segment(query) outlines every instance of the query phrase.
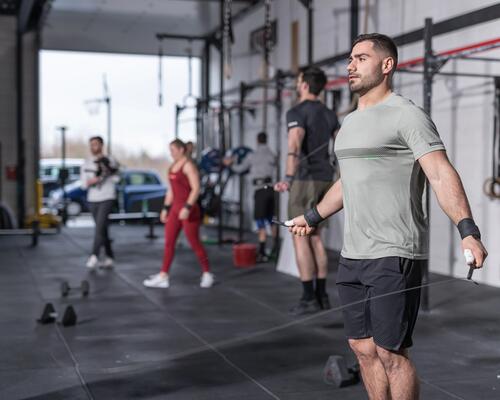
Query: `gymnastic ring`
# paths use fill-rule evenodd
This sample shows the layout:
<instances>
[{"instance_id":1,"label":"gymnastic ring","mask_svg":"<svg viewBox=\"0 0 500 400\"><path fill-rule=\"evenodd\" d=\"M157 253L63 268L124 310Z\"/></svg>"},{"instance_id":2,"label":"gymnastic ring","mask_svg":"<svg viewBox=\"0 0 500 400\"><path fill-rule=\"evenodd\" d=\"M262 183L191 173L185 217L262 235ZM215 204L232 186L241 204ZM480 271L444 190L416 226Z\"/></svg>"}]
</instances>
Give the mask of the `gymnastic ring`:
<instances>
[{"instance_id":1,"label":"gymnastic ring","mask_svg":"<svg viewBox=\"0 0 500 400\"><path fill-rule=\"evenodd\" d=\"M483 190L486 195L487 196L492 199L500 199L500 178L495 178L491 177L491 178L486 179L483 185Z\"/></svg>"}]
</instances>

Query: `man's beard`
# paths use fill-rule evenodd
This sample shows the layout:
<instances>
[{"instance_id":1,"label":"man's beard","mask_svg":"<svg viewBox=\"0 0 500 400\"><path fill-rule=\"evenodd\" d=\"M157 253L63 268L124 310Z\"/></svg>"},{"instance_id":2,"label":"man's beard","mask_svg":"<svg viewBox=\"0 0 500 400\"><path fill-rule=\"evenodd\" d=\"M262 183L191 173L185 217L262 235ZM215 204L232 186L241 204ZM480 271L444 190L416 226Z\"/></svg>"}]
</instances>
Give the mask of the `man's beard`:
<instances>
[{"instance_id":1,"label":"man's beard","mask_svg":"<svg viewBox=\"0 0 500 400\"><path fill-rule=\"evenodd\" d=\"M362 96L363 95L373 88L380 84L381 81L378 76L373 76L369 78L364 78L364 80L361 76L357 75L357 82L349 82L349 87L351 91L351 92L356 93Z\"/></svg>"}]
</instances>

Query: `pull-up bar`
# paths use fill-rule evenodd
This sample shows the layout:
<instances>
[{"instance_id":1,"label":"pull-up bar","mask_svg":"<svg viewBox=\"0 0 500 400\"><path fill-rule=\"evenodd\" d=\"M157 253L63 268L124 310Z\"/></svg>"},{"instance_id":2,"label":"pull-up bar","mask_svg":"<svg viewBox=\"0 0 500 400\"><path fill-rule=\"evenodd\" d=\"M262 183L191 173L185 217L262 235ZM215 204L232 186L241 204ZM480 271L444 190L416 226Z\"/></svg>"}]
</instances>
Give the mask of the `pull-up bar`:
<instances>
[{"instance_id":1,"label":"pull-up bar","mask_svg":"<svg viewBox=\"0 0 500 400\"><path fill-rule=\"evenodd\" d=\"M449 50L436 53L433 58L437 61L447 61L452 59L465 57L462 59L467 60L469 55L494 49L500 47L500 38L495 38L493 39L461 47L456 48ZM417 58L411 59L402 63L398 64L398 69L402 69L424 64L425 57L419 57Z\"/></svg>"},{"instance_id":2,"label":"pull-up bar","mask_svg":"<svg viewBox=\"0 0 500 400\"><path fill-rule=\"evenodd\" d=\"M155 37L159 40L163 40L168 39L178 40L195 41L193 40L205 41L209 39L209 38L205 36L193 35L181 35L177 34L161 33L157 33Z\"/></svg>"}]
</instances>

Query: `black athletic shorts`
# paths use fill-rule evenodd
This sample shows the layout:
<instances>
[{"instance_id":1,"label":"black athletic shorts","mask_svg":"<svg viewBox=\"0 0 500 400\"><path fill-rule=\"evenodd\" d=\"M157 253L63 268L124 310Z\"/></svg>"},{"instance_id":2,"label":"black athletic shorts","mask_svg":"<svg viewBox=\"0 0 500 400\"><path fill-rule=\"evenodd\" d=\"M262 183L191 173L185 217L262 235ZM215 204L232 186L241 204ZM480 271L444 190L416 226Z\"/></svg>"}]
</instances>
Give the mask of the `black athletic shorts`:
<instances>
[{"instance_id":1,"label":"black athletic shorts","mask_svg":"<svg viewBox=\"0 0 500 400\"><path fill-rule=\"evenodd\" d=\"M272 187L266 185L266 187L256 190L254 194L254 219L257 220L263 219L270 220L274 217L275 199L275 192Z\"/></svg>"},{"instance_id":2,"label":"black athletic shorts","mask_svg":"<svg viewBox=\"0 0 500 400\"><path fill-rule=\"evenodd\" d=\"M372 300L369 298L392 292L420 286L422 278L422 260L414 260L398 257L388 257L376 259L348 259L340 256L337 277L337 285L341 305L359 302L343 309L344 323L347 337L353 339L373 337L374 342L379 346L389 350L397 350L412 346L412 335L418 313L420 301L420 288L400 293L393 294Z\"/></svg>"}]
</instances>

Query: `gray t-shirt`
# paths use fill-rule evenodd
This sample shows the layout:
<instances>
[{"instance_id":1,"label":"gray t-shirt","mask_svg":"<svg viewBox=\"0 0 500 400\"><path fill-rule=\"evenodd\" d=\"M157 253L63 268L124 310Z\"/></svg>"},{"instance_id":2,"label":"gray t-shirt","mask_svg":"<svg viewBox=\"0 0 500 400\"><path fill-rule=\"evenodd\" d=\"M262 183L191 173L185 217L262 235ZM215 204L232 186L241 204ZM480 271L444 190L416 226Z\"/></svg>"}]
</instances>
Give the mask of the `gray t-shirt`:
<instances>
[{"instance_id":1,"label":"gray t-shirt","mask_svg":"<svg viewBox=\"0 0 500 400\"><path fill-rule=\"evenodd\" d=\"M408 99L393 93L380 103L362 110L357 110L346 116L337 137L335 145L335 154L338 159L341 177L345 217L343 257L357 259L371 259L392 256L397 256L412 259L428 259L428 225L425 200L425 176L417 160L427 153L445 149L434 124L427 114Z\"/></svg>"}]
</instances>

